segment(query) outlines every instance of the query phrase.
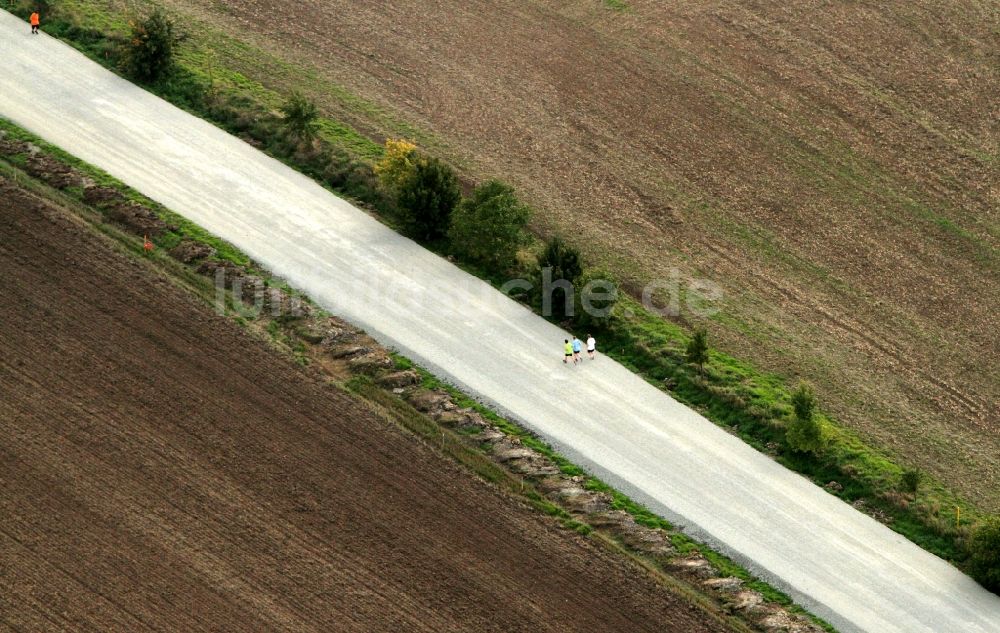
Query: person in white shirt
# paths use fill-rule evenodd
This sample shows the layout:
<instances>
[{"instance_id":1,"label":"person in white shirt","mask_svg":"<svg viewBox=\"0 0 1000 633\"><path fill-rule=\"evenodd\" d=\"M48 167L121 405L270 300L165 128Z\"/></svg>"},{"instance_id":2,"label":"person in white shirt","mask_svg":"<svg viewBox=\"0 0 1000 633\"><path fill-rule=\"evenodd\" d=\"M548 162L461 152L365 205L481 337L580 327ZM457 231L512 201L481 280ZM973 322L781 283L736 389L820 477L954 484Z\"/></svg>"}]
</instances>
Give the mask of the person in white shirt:
<instances>
[{"instance_id":1,"label":"person in white shirt","mask_svg":"<svg viewBox=\"0 0 1000 633\"><path fill-rule=\"evenodd\" d=\"M587 352L591 360L594 360L596 355L596 341L592 335L588 333L586 342Z\"/></svg>"}]
</instances>

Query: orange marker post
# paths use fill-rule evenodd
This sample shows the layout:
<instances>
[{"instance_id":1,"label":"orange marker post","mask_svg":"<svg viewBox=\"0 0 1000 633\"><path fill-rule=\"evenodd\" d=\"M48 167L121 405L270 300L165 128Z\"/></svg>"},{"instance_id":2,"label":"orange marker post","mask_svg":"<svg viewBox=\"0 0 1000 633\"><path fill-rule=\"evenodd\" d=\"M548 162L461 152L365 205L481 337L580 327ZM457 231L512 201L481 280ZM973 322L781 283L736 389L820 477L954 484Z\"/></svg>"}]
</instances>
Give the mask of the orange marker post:
<instances>
[{"instance_id":1,"label":"orange marker post","mask_svg":"<svg viewBox=\"0 0 1000 633\"><path fill-rule=\"evenodd\" d=\"M144 235L144 241L143 246L144 250L148 253L154 250L154 245L148 237L148 235Z\"/></svg>"}]
</instances>

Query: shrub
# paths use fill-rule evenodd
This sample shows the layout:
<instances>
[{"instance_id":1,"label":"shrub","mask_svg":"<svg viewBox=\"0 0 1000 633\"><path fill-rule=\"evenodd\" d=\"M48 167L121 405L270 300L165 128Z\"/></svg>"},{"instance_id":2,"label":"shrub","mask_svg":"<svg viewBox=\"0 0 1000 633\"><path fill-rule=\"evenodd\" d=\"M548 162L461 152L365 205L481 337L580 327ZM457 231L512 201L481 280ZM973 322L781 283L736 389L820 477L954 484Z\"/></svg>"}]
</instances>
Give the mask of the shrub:
<instances>
[{"instance_id":1,"label":"shrub","mask_svg":"<svg viewBox=\"0 0 1000 633\"><path fill-rule=\"evenodd\" d=\"M453 248L457 254L468 261L481 265L498 272L509 270L515 264L518 248L526 243L525 227L531 215L531 209L518 200L512 187L496 180L491 180L477 187L472 196L459 205L452 218L449 236Z\"/></svg>"},{"instance_id":2,"label":"shrub","mask_svg":"<svg viewBox=\"0 0 1000 633\"><path fill-rule=\"evenodd\" d=\"M908 493L915 494L918 490L923 477L923 472L919 469L905 469L901 476L901 486L903 491Z\"/></svg>"},{"instance_id":3,"label":"shrub","mask_svg":"<svg viewBox=\"0 0 1000 633\"><path fill-rule=\"evenodd\" d=\"M698 328L695 331L686 348L686 362L698 366L699 370L703 370L705 362L708 362L708 352L707 333L704 328Z\"/></svg>"},{"instance_id":4,"label":"shrub","mask_svg":"<svg viewBox=\"0 0 1000 633\"><path fill-rule=\"evenodd\" d=\"M293 138L299 141L307 141L315 138L318 127L318 110L316 104L297 91L292 93L286 102L282 105L281 110L284 117L283 123Z\"/></svg>"},{"instance_id":5,"label":"shrub","mask_svg":"<svg viewBox=\"0 0 1000 633\"><path fill-rule=\"evenodd\" d=\"M343 149L335 147L330 147L325 155L326 163L322 171L321 177L326 184L336 190L379 209L385 209L386 200L379 189L377 180L370 165L353 157Z\"/></svg>"},{"instance_id":6,"label":"shrub","mask_svg":"<svg viewBox=\"0 0 1000 633\"><path fill-rule=\"evenodd\" d=\"M809 384L802 382L792 394L791 399L795 418L799 420L806 420L813 419L814 415L816 402L814 392L812 388Z\"/></svg>"},{"instance_id":7,"label":"shrub","mask_svg":"<svg viewBox=\"0 0 1000 633\"><path fill-rule=\"evenodd\" d=\"M381 185L389 192L395 194L401 185L414 171L417 162L416 145L403 139L386 139L384 156L374 167L374 172L378 177Z\"/></svg>"},{"instance_id":8,"label":"shrub","mask_svg":"<svg viewBox=\"0 0 1000 633\"><path fill-rule=\"evenodd\" d=\"M988 590L1000 594L1000 517L993 517L979 526L973 534L968 544L969 558L968 567L970 574Z\"/></svg>"},{"instance_id":9,"label":"shrub","mask_svg":"<svg viewBox=\"0 0 1000 633\"><path fill-rule=\"evenodd\" d=\"M792 402L794 413L794 417L786 432L786 439L790 447L797 452L810 453L816 454L824 447L825 440L821 424L815 415L816 400L812 387L805 383L800 383L792 395Z\"/></svg>"},{"instance_id":10,"label":"shrub","mask_svg":"<svg viewBox=\"0 0 1000 633\"><path fill-rule=\"evenodd\" d=\"M397 200L405 231L414 238L425 241L434 241L444 237L449 228L452 212L461 199L461 195L456 177L450 167L434 158L418 158L413 170L400 184Z\"/></svg>"},{"instance_id":11,"label":"shrub","mask_svg":"<svg viewBox=\"0 0 1000 633\"><path fill-rule=\"evenodd\" d=\"M536 299L540 304L543 316L563 319L573 315L576 303L575 289L583 272L582 260L578 250L566 244L559 236L550 239L539 258L533 290ZM558 296L562 300L556 300Z\"/></svg>"},{"instance_id":12,"label":"shrub","mask_svg":"<svg viewBox=\"0 0 1000 633\"><path fill-rule=\"evenodd\" d=\"M50 19L55 15L58 15L62 12L48 0L21 0L17 3L11 2L5 3L8 5L15 5L11 8L3 7L13 12L17 11L27 18L30 13L34 11L39 12L43 22Z\"/></svg>"},{"instance_id":13,"label":"shrub","mask_svg":"<svg viewBox=\"0 0 1000 633\"><path fill-rule=\"evenodd\" d=\"M617 285L611 275L603 270L585 270L578 279L577 284L580 290L577 294L576 323L580 326L586 328L592 326L603 327L608 325L613 315L613 311L618 299Z\"/></svg>"},{"instance_id":14,"label":"shrub","mask_svg":"<svg viewBox=\"0 0 1000 633\"><path fill-rule=\"evenodd\" d=\"M31 2L27 3L33 10L39 12L43 18L50 16L54 13L56 13L55 8L49 0L34 0Z\"/></svg>"},{"instance_id":15,"label":"shrub","mask_svg":"<svg viewBox=\"0 0 1000 633\"><path fill-rule=\"evenodd\" d=\"M559 236L550 239L538 260L539 268L551 268L553 280L564 280L574 283L579 279L583 272L583 266L582 259L578 250L564 242Z\"/></svg>"},{"instance_id":16,"label":"shrub","mask_svg":"<svg viewBox=\"0 0 1000 633\"><path fill-rule=\"evenodd\" d=\"M174 52L177 46L185 37L177 32L172 19L158 7L145 18L131 22L131 33L123 47L120 61L122 70L134 79L145 82L155 82L162 78L172 69Z\"/></svg>"}]
</instances>

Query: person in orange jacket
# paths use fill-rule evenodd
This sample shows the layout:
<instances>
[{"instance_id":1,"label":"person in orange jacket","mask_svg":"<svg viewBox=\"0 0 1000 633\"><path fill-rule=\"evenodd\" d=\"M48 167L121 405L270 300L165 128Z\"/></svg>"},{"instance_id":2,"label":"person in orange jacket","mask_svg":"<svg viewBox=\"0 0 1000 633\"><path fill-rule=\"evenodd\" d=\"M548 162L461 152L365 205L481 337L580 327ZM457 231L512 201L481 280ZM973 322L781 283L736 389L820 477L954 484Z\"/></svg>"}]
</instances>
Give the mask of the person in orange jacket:
<instances>
[{"instance_id":1,"label":"person in orange jacket","mask_svg":"<svg viewBox=\"0 0 1000 633\"><path fill-rule=\"evenodd\" d=\"M40 17L38 11L32 13L30 17L31 31L32 34L39 34Z\"/></svg>"}]
</instances>

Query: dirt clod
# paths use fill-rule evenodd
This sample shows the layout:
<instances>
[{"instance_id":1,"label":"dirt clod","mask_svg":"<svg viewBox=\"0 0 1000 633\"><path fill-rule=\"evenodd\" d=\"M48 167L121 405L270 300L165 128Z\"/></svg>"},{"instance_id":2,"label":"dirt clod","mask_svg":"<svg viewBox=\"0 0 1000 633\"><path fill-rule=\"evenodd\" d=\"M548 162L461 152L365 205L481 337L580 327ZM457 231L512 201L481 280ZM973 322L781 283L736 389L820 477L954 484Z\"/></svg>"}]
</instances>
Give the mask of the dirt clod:
<instances>
[{"instance_id":1,"label":"dirt clod","mask_svg":"<svg viewBox=\"0 0 1000 633\"><path fill-rule=\"evenodd\" d=\"M737 593L733 600L733 608L740 611L751 611L761 606L764 602L763 596L758 592L750 590L744 590Z\"/></svg>"},{"instance_id":2,"label":"dirt clod","mask_svg":"<svg viewBox=\"0 0 1000 633\"><path fill-rule=\"evenodd\" d=\"M109 219L124 226L129 231L134 234L155 237L173 228L160 218L148 207L133 201L129 201L114 205L108 209L107 214Z\"/></svg>"},{"instance_id":3,"label":"dirt clod","mask_svg":"<svg viewBox=\"0 0 1000 633\"><path fill-rule=\"evenodd\" d=\"M81 186L82 178L77 171L61 162L41 153L37 153L28 158L26 169L28 173L44 181L51 186L59 189L63 189L73 186Z\"/></svg>"},{"instance_id":4,"label":"dirt clod","mask_svg":"<svg viewBox=\"0 0 1000 633\"><path fill-rule=\"evenodd\" d=\"M671 560L668 564L669 567L687 575L693 576L697 578L707 579L718 575L712 567L708 560L699 555L693 555Z\"/></svg>"},{"instance_id":5,"label":"dirt clod","mask_svg":"<svg viewBox=\"0 0 1000 633\"><path fill-rule=\"evenodd\" d=\"M409 400L410 404L419 411L429 413L442 410L444 403L450 401L450 397L445 393L430 391L418 391L410 395Z\"/></svg>"},{"instance_id":6,"label":"dirt clod","mask_svg":"<svg viewBox=\"0 0 1000 633\"><path fill-rule=\"evenodd\" d=\"M377 383L385 387L392 388L396 388L412 386L421 383L421 378L420 374L412 370L404 370L382 375L377 379Z\"/></svg>"},{"instance_id":7,"label":"dirt clod","mask_svg":"<svg viewBox=\"0 0 1000 633\"><path fill-rule=\"evenodd\" d=\"M358 345L345 345L332 348L329 353L332 358L337 359L352 358L361 355L367 354L370 350L369 348Z\"/></svg>"},{"instance_id":8,"label":"dirt clod","mask_svg":"<svg viewBox=\"0 0 1000 633\"><path fill-rule=\"evenodd\" d=\"M125 198L118 190L112 187L97 185L92 185L84 189L83 198L85 203L99 207L107 206L113 203L123 202Z\"/></svg>"},{"instance_id":9,"label":"dirt clod","mask_svg":"<svg viewBox=\"0 0 1000 633\"><path fill-rule=\"evenodd\" d=\"M358 356L353 357L347 362L351 369L355 372L374 376L393 366L392 360L385 353L379 352L371 352Z\"/></svg>"},{"instance_id":10,"label":"dirt clod","mask_svg":"<svg viewBox=\"0 0 1000 633\"><path fill-rule=\"evenodd\" d=\"M4 138L0 137L0 154L7 156L14 156L27 153L31 150L31 146L26 142L18 140Z\"/></svg>"},{"instance_id":11,"label":"dirt clod","mask_svg":"<svg viewBox=\"0 0 1000 633\"><path fill-rule=\"evenodd\" d=\"M737 592L739 590L743 587L743 582L741 579L733 577L725 577L721 578L714 578L703 581L701 585L713 590L729 593Z\"/></svg>"},{"instance_id":12,"label":"dirt clod","mask_svg":"<svg viewBox=\"0 0 1000 633\"><path fill-rule=\"evenodd\" d=\"M169 251L170 256L184 263L190 263L200 259L204 259L215 255L216 251L207 245L187 240L185 240Z\"/></svg>"}]
</instances>

